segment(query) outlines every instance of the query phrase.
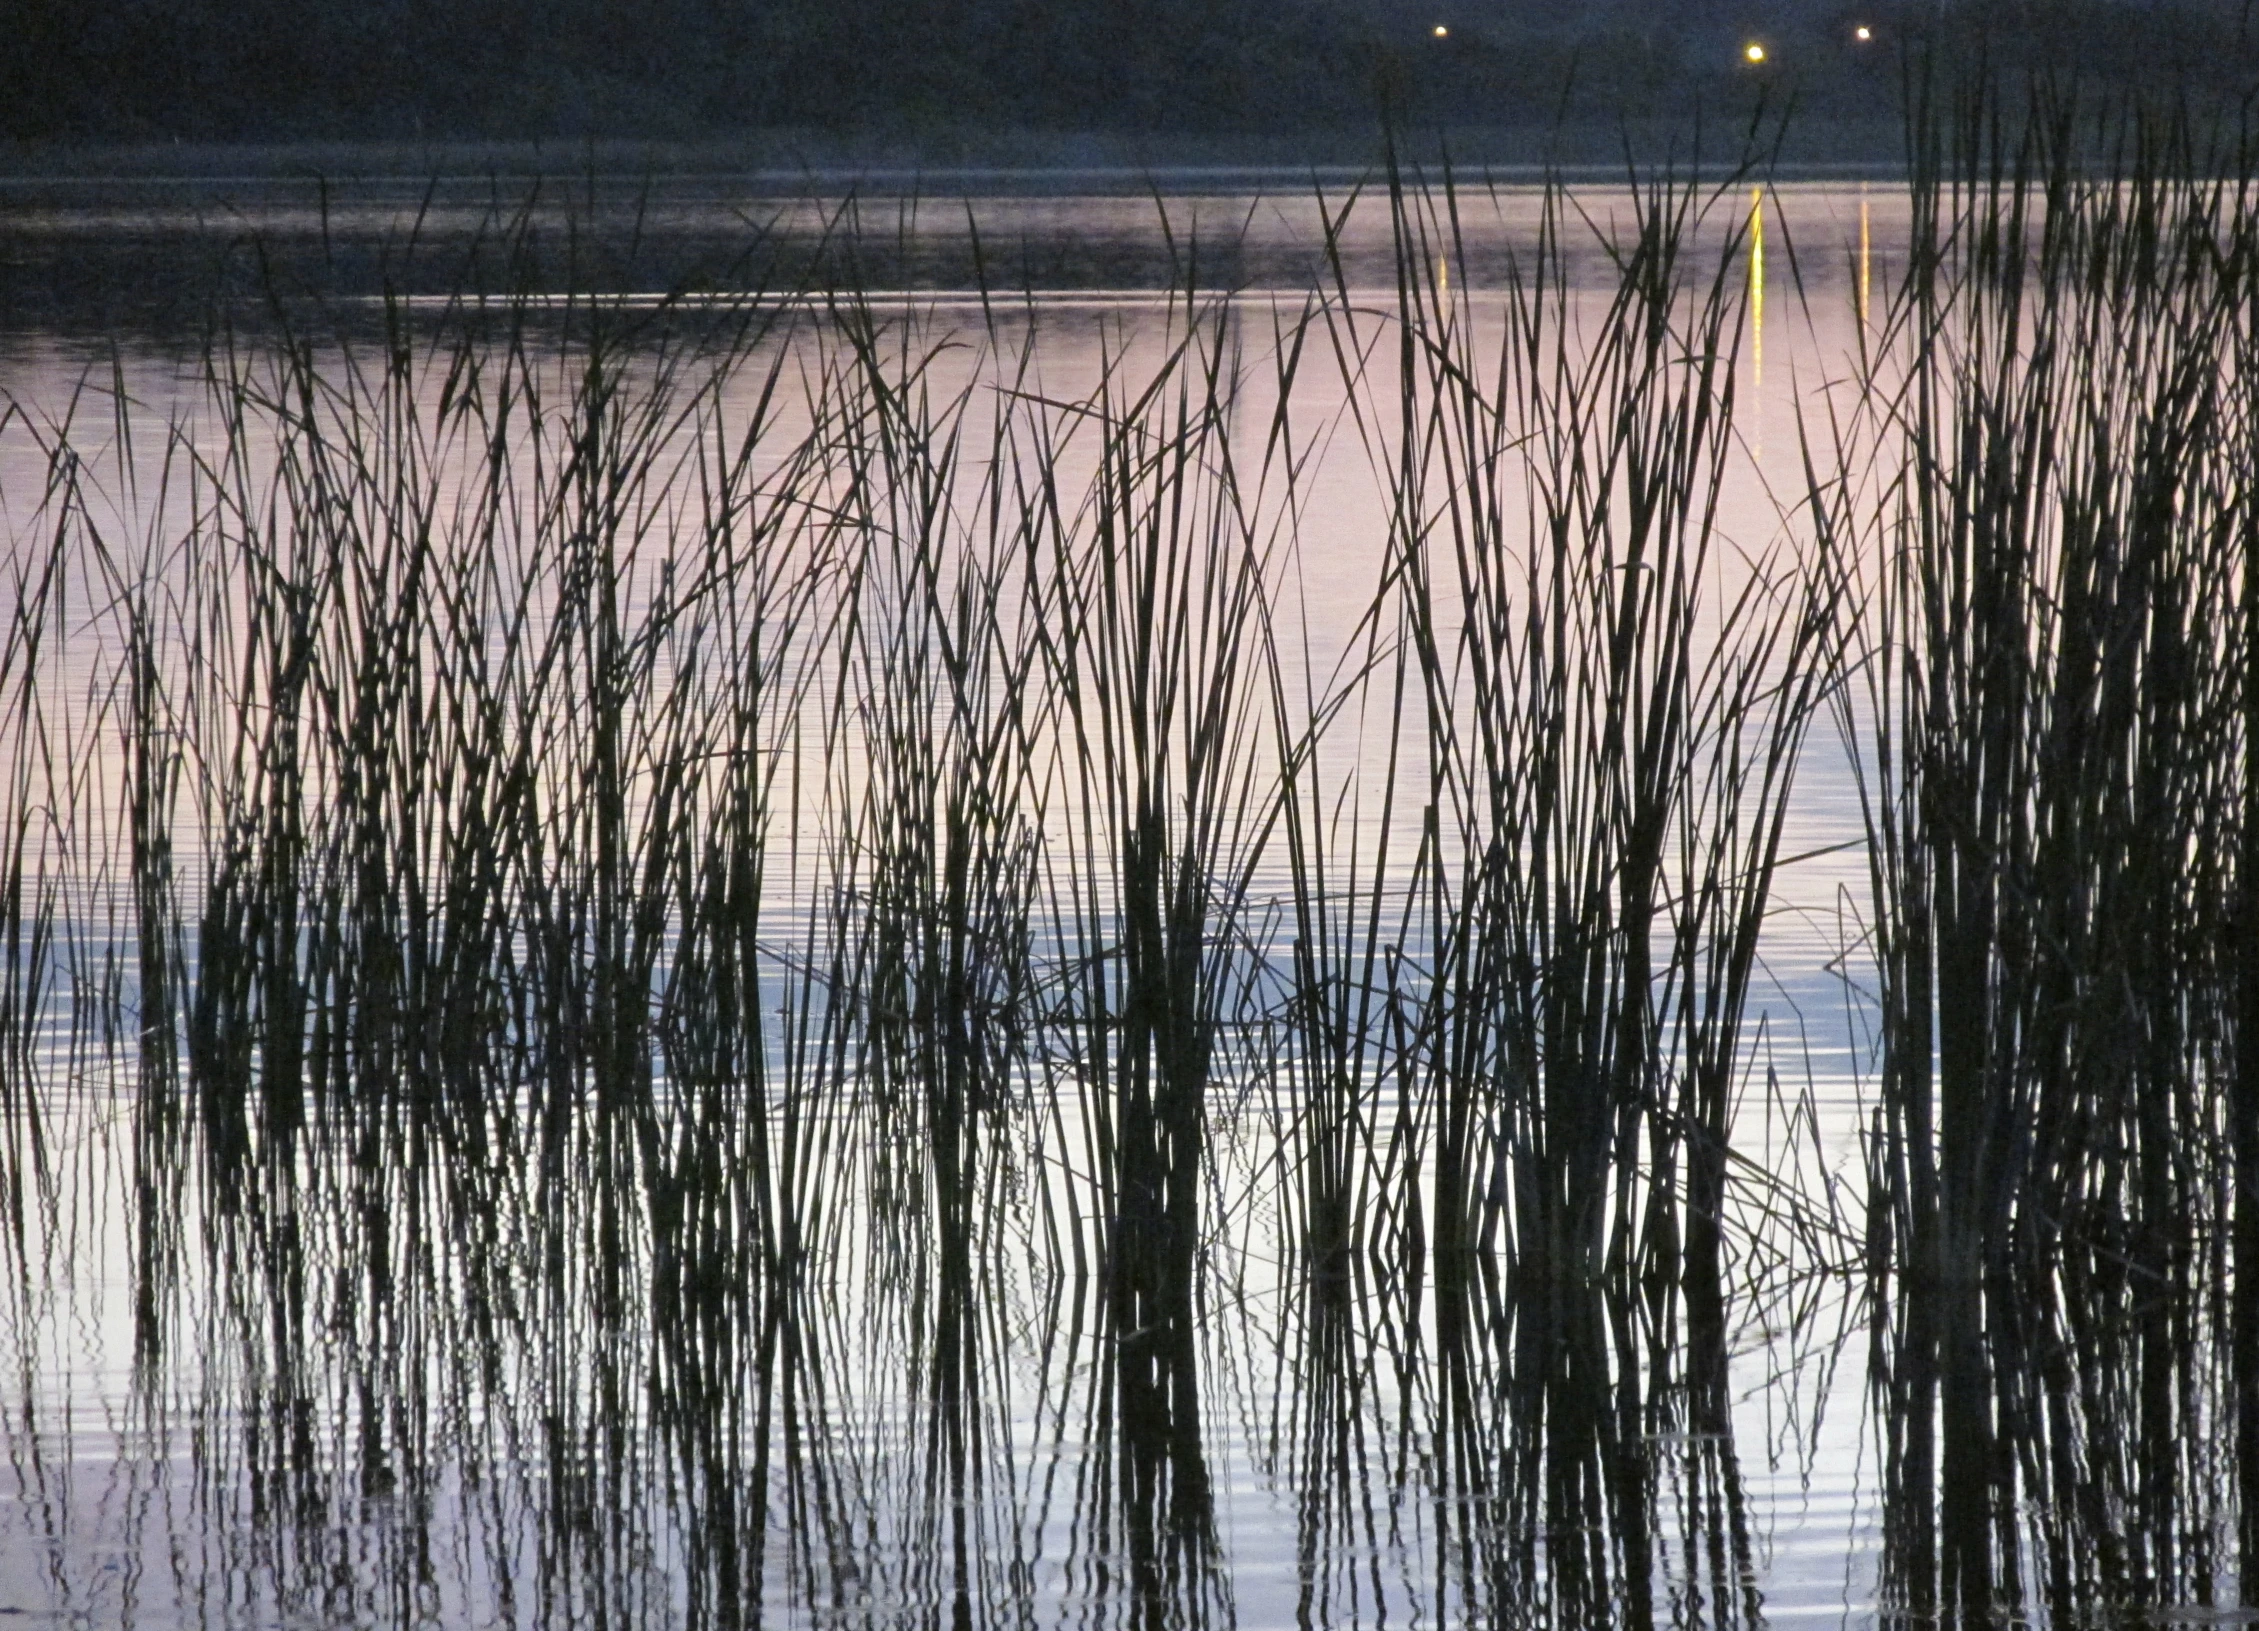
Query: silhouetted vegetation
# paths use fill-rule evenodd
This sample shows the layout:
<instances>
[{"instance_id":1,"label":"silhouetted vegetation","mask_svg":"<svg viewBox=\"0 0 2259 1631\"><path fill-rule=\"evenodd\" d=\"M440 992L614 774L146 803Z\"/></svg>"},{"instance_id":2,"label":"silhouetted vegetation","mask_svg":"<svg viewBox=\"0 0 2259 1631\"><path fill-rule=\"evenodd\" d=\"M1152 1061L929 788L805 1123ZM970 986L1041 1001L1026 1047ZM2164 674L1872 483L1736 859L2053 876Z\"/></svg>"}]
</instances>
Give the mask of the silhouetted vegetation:
<instances>
[{"instance_id":1,"label":"silhouetted vegetation","mask_svg":"<svg viewBox=\"0 0 2259 1631\"><path fill-rule=\"evenodd\" d=\"M1916 109L1911 258L1870 373L1869 463L1851 455L1837 513L1877 572L1859 619L1865 685L1855 750L1869 764L1875 943L1885 1014L1868 1251L1890 1278L1877 1329L1897 1523L1890 1579L1905 1612L1979 1618L2014 1605L2209 1601L2235 1563L2223 1427L2248 1452L2259 1407L2252 1116L2248 1107L2253 736L2252 543L2259 530L2250 448L2259 233L2249 132L2189 122L2184 110L2123 108L2088 126L2077 101L1979 85ZM2244 1461L2240 1490L2249 1570L2258 1472Z\"/></svg>"},{"instance_id":2,"label":"silhouetted vegetation","mask_svg":"<svg viewBox=\"0 0 2259 1631\"><path fill-rule=\"evenodd\" d=\"M1415 1604L1445 1622L1762 1622L1730 1360L1745 1321L1794 1358L1841 1347L1820 1316L1866 1317L1884 1512L1882 1609L1909 1625L2215 1605L2259 1555L2259 1096L2252 1087L2259 834L2259 147L2196 110L1984 82L1912 110L1909 256L1842 376L1800 403L1803 487L1769 540L1725 537L1760 168L1718 184L1634 170L1606 226L1556 184L1487 287L1470 276L1461 224L1483 193L1391 157L1359 194L1325 199L1317 284L1234 299L1161 217L1176 280L1063 365L1033 294L982 283L950 310L825 275L856 262L853 215L783 283L655 293L540 288L529 215L491 221L489 285L338 307L272 290L256 325L218 314L190 410L159 420L97 368L70 401L9 407L11 555L0 660L0 1243L18 1523L70 1607L113 1607L68 1548L92 1509L135 1592L267 1618L734 1625L780 1609L878 1623L1229 1623L1237 1589L1218 1444L1293 1497L1297 1607L1318 1624ZM1880 1018L1861 1219L1826 1178L1759 1166L1743 1129L1769 1111L1816 1140L1815 1102L1757 1027L1756 989L1796 785L1833 710L1864 808L1870 885L1845 963ZM1363 464L1383 497L1343 629L1313 627L1300 548L1325 458ZM98 1456L56 1388L102 1263L132 1348ZM1386 210L1391 284L1353 284L1341 246L1352 211Z\"/></svg>"},{"instance_id":3,"label":"silhouetted vegetation","mask_svg":"<svg viewBox=\"0 0 2259 1631\"><path fill-rule=\"evenodd\" d=\"M1024 0L846 0L825 6L782 0L391 0L356 6L329 0L18 0L0 66L0 135L100 141L469 138L690 137L782 128L879 132L909 138L968 128L1219 134L1369 127L1381 110L1418 123L1482 127L1683 120L1698 110L1734 119L1759 95L1798 99L1808 119L1892 119L1899 104L1903 47L2010 76L2040 67L2106 84L2167 83L2233 99L2259 64L2249 18L2226 1L2057 0L2020 7L1885 0L1865 9L1816 0L1730 5L1467 6L1460 0L1140 0L1051 6ZM1769 47L1761 67L1741 56L1751 39Z\"/></svg>"}]
</instances>

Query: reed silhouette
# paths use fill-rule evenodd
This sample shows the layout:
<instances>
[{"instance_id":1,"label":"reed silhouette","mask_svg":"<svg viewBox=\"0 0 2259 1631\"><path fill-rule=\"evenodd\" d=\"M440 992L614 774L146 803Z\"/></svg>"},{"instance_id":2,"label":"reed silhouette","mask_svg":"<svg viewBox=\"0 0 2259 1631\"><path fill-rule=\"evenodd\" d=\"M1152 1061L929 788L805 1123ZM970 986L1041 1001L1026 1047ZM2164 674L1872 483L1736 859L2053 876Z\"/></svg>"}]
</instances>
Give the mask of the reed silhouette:
<instances>
[{"instance_id":1,"label":"reed silhouette","mask_svg":"<svg viewBox=\"0 0 2259 1631\"><path fill-rule=\"evenodd\" d=\"M1556 184L1503 269L1470 267L1462 225L1491 189L1395 156L1358 194L1322 200L1321 278L1294 300L1211 286L1231 247L1168 232L1175 282L1070 366L1032 292L983 287L952 308L837 280L637 295L542 290L524 213L477 246L504 286L343 310L282 293L213 330L195 410L154 424L116 376L0 425L45 466L7 578L0 1147L25 1512L60 1601L108 1612L71 1557L94 1457L50 1411L76 1264L122 1264L133 1364L112 1464L148 1619L226 1612L361 1621L1226 1624L1282 1599L1307 1623L1379 1617L1754 1625L1765 1615L1733 1367L1753 1325L1817 1346L1820 1291L1864 1295L1883 1470L1885 1616L1963 1622L2223 1601L2251 1573L2259 1459L2258 1092L2251 1091L2255 503L2252 149L2171 113L1943 92L1915 109L1911 258L1848 382L1806 405L1801 495L1770 551L1726 538L1759 162L1633 175L1605 229ZM1799 774L1832 716L1865 804L1880 1047L1864 1224L1746 1153L1752 1101L1780 1089L1755 996ZM1381 493L1369 568L1339 629L1312 620L1301 547L1322 457L1363 459ZM1292 1586L1267 1599L1231 1521L1250 1484L1286 1493ZM1388 218L1394 286L1355 288L1341 243L1356 210ZM866 223L850 205L806 267L854 268Z\"/></svg>"},{"instance_id":2,"label":"reed silhouette","mask_svg":"<svg viewBox=\"0 0 2259 1631\"><path fill-rule=\"evenodd\" d=\"M2251 1421L2251 1365L2222 1375L2206 1356L2248 1317L2250 1230L2236 1004L2247 977L2233 927L2249 812L2248 380L2253 231L2249 140L2166 107L2093 108L2043 86L2021 101L1991 85L1936 86L1913 119L1911 265L1868 369L1874 437L1855 475L1873 529L1875 576L1855 621L1866 682L1855 733L1874 772L1868 804L1884 1026L1869 1249L1892 1291L1878 1307L1878 1385L1891 1428L1892 1594L1905 1615L1983 1625L2041 1603L2060 1616L2094 1603L2215 1602L2229 1565L2213 1420Z\"/></svg>"}]
</instances>

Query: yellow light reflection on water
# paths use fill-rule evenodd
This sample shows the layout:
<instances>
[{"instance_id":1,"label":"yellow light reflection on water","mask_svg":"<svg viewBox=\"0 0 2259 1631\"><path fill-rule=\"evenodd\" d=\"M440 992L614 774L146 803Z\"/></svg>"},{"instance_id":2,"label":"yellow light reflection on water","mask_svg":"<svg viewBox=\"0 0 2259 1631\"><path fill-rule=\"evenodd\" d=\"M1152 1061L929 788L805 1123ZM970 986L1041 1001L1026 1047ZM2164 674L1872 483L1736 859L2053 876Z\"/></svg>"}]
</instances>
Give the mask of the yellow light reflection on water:
<instances>
[{"instance_id":1,"label":"yellow light reflection on water","mask_svg":"<svg viewBox=\"0 0 2259 1631\"><path fill-rule=\"evenodd\" d=\"M1754 461L1763 462L1765 418L1763 390L1764 320L1764 220L1762 187L1752 187L1749 226L1749 316L1752 368L1750 402L1747 414L1749 452Z\"/></svg>"},{"instance_id":2,"label":"yellow light reflection on water","mask_svg":"<svg viewBox=\"0 0 2259 1631\"><path fill-rule=\"evenodd\" d=\"M1753 383L1761 385L1763 353L1764 301L1764 225L1762 188L1753 187L1751 193L1749 277L1750 318L1752 337Z\"/></svg>"},{"instance_id":3,"label":"yellow light reflection on water","mask_svg":"<svg viewBox=\"0 0 2259 1631\"><path fill-rule=\"evenodd\" d=\"M1859 229L1857 319L1862 326L1866 325L1869 317L1871 280L1870 273L1871 240L1869 206L1866 183L1862 181L1859 208Z\"/></svg>"}]
</instances>

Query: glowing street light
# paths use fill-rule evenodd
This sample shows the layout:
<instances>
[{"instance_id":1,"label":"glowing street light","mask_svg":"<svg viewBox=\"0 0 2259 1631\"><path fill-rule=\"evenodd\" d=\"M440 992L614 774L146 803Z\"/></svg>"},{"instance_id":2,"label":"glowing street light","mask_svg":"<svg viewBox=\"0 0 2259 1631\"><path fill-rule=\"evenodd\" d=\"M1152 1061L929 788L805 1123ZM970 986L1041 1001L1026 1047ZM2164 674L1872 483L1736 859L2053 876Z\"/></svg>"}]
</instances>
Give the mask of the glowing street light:
<instances>
[{"instance_id":1,"label":"glowing street light","mask_svg":"<svg viewBox=\"0 0 2259 1631\"><path fill-rule=\"evenodd\" d=\"M1443 39L1448 37L1449 29L1445 24L1436 24L1432 31L1434 38Z\"/></svg>"},{"instance_id":2,"label":"glowing street light","mask_svg":"<svg viewBox=\"0 0 2259 1631\"><path fill-rule=\"evenodd\" d=\"M1752 65L1761 64L1767 60L1767 52L1765 46L1759 42L1751 41L1744 47L1743 54L1746 61Z\"/></svg>"},{"instance_id":3,"label":"glowing street light","mask_svg":"<svg viewBox=\"0 0 2259 1631\"><path fill-rule=\"evenodd\" d=\"M1862 24L1855 27L1853 31L1853 36L1856 41L1862 43L1870 42L1873 36L1872 29L1868 25Z\"/></svg>"}]
</instances>

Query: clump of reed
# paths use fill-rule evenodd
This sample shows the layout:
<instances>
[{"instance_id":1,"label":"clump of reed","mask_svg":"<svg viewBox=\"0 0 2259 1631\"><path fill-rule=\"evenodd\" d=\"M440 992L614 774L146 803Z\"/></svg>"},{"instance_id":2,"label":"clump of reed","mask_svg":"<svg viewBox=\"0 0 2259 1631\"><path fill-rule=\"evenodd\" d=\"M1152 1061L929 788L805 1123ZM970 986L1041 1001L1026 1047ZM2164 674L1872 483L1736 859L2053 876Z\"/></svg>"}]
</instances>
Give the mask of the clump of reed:
<instances>
[{"instance_id":1,"label":"clump of reed","mask_svg":"<svg viewBox=\"0 0 2259 1631\"><path fill-rule=\"evenodd\" d=\"M1746 305L1739 175L1720 188L1659 176L1631 189L1606 283L1588 290L1570 264L1583 229L1560 194L1549 195L1534 244L1506 269L1496 316L1430 267L1465 269L1457 188L1393 187L1399 243L1388 580L1374 614L1400 721L1389 751L1416 836L1403 877L1368 883L1364 942L1328 974L1345 993L1387 971L1369 1044L1397 1098L1388 1154L1403 1267L1433 1262L1442 1395L1435 1429L1472 1476L1496 1538L1470 1515L1454 1561L1470 1599L1579 1615L1643 1614L1658 1583L1650 1553L1673 1482L1656 1435L1694 1432L1730 1443L1725 1394L1726 1296L1756 1279L1764 1242L1727 1224L1728 1173L1743 1085L1761 1060L1749 1019L1803 738L1839 679L1841 566L1827 543L1803 555L1720 536L1719 497L1736 459L1736 365ZM1686 1473L1710 1480L1720 1521L1739 1501L1731 1454ZM1504 1392L1495 1414L1470 1387L1486 1370ZM1526 1455L1477 1448L1507 1423ZM1752 1608L1722 1581L1721 1617ZM1377 903L1393 887L1387 932ZM1545 1536L1543 1584L1531 1566Z\"/></svg>"},{"instance_id":2,"label":"clump of reed","mask_svg":"<svg viewBox=\"0 0 2259 1631\"><path fill-rule=\"evenodd\" d=\"M1904 1607L1982 1617L2033 1592L2053 1603L2204 1596L2219 1575L2207 1400L2220 1396L2204 1357L2228 1330L2259 1330L2248 1091L2251 754L2252 323L2258 218L2249 140L2142 106L2107 109L2040 90L2021 106L1980 85L1935 95L1912 121L1914 226L1908 273L1868 363L1866 440L1843 461L1872 525L1874 571L1856 621L1865 682L1852 729L1866 784L1884 1030L1869 1252L1902 1289L1885 1344ZM2232 1388L2249 1450L2258 1349L2243 1341ZM2024 1496L2046 1518L2028 1566L2016 1514Z\"/></svg>"},{"instance_id":3,"label":"clump of reed","mask_svg":"<svg viewBox=\"0 0 2259 1631\"><path fill-rule=\"evenodd\" d=\"M1744 312L1739 223L1717 190L1661 176L1632 190L1630 227L1611 243L1614 283L1585 295L1567 260L1576 226L1553 194L1532 249L1509 268L1495 329L1418 270L1456 255L1455 193L1396 188L1402 258L1389 615L1414 728L1420 845L1405 926L1428 970L1413 1024L1419 1150L1433 1154L1438 1258L1498 1249L1533 1286L1622 1277L1715 1283L1723 1268L1726 1176L1738 1082L1751 1061L1745 1024L1800 743L1837 676L1839 565L1828 548L1801 559L1719 539L1718 499L1734 457L1735 362Z\"/></svg>"},{"instance_id":4,"label":"clump of reed","mask_svg":"<svg viewBox=\"0 0 2259 1631\"><path fill-rule=\"evenodd\" d=\"M135 1066L144 1407L199 1361L204 1453L282 1608L338 1612L344 1505L397 1502L395 1584L468 1492L488 1579L534 1581L534 1617L643 1616L653 1533L674 1523L692 1616L728 1623L769 1592L843 1603L884 1563L965 1619L1014 1600L1043 1522L1013 1448L1012 1358L1039 1340L1091 1345L1076 1523L1092 1580L1150 1612L1228 1607L1207 1460L1203 1342L1249 1219L1276 1219L1314 1369L1351 1415L1368 1316L1445 1356L1433 1435L1515 1538L1481 1568L1532 1571L1544 1531L1600 1526L1648 1562L1662 1483L1624 1469L1655 1432L1725 1433L1725 1301L1762 1244L1725 1222L1752 993L1799 746L1837 673L1839 562L1723 551L1715 514L1733 447L1741 247L1709 192L1668 175L1635 186L1611 286L1580 292L1564 193L1494 304L1436 276L1479 193L1393 174L1387 191L1400 268L1393 310L1368 311L1343 277L1261 322L1201 286L1196 245L1145 330L1110 330L1089 385L1047 382L1042 319L995 299L961 323L832 288L722 298L389 301L329 326L288 301L210 346L201 404L162 441L164 497L121 522L82 495L75 434L50 434L49 552L19 578L11 646L10 925L7 1115L36 1116L49 1079L17 1062L45 1001L62 883L119 903L71 967L132 966L118 1051ZM1301 481L1319 437L1361 434L1386 491L1365 615L1336 654L1292 627ZM102 588L83 782L39 746L43 572ZM895 1498L889 1411L914 1424L922 1505ZM46 808L72 838L41 885L22 836ZM1347 404L1313 426L1303 382L1330 357ZM1614 1601L1600 1543L1562 1600ZM1513 1434L1550 1446L1498 1488L1490 1462ZM1701 1375L1661 1365L1683 1304ZM1472 1598L1536 1601L1522 1585L1467 1576ZM499 1509L518 1498L541 1517L529 1541Z\"/></svg>"}]
</instances>

